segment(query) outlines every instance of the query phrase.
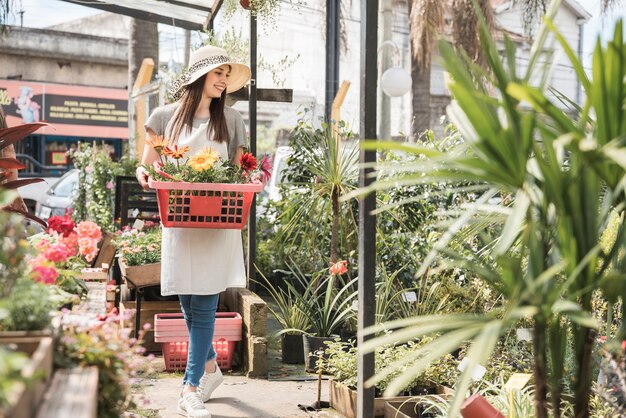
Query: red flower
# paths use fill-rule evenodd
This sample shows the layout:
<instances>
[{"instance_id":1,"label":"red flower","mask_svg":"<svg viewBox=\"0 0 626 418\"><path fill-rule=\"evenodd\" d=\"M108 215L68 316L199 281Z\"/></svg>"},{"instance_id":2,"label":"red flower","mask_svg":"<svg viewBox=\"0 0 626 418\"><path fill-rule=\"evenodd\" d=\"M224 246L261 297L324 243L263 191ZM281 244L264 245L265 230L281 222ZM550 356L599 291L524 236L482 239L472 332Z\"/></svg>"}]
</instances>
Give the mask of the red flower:
<instances>
[{"instance_id":1,"label":"red flower","mask_svg":"<svg viewBox=\"0 0 626 418\"><path fill-rule=\"evenodd\" d=\"M271 173L273 165L273 159L265 154L262 159L261 161L260 168L264 175L266 180L269 181L271 178Z\"/></svg>"},{"instance_id":2,"label":"red flower","mask_svg":"<svg viewBox=\"0 0 626 418\"><path fill-rule=\"evenodd\" d=\"M242 155L240 159L240 165L242 169L246 172L252 171L257 169L258 165L256 157L251 153L247 152Z\"/></svg>"},{"instance_id":3,"label":"red flower","mask_svg":"<svg viewBox=\"0 0 626 418\"><path fill-rule=\"evenodd\" d=\"M74 221L67 215L63 217L57 216L49 217L48 223L48 227L47 232L55 231L61 234L65 237L69 236L73 232L75 225Z\"/></svg>"},{"instance_id":4,"label":"red flower","mask_svg":"<svg viewBox=\"0 0 626 418\"><path fill-rule=\"evenodd\" d=\"M329 269L330 274L335 275L340 275L344 274L348 271L346 265L347 267L347 262L346 260L342 260L333 264Z\"/></svg>"}]
</instances>

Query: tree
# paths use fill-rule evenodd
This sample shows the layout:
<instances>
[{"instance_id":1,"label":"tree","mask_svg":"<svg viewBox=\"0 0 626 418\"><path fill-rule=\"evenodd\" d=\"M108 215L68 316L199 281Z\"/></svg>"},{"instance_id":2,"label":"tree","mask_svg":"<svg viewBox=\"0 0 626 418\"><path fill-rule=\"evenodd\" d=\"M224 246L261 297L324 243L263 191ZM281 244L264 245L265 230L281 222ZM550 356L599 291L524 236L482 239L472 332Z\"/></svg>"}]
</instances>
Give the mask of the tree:
<instances>
[{"instance_id":1,"label":"tree","mask_svg":"<svg viewBox=\"0 0 626 418\"><path fill-rule=\"evenodd\" d=\"M145 20L133 19L131 21L129 37L129 57L128 72L129 76L128 87L130 93L142 62L144 58L152 58L157 68L159 61L159 48L158 27L156 22L150 22Z\"/></svg>"},{"instance_id":2,"label":"tree","mask_svg":"<svg viewBox=\"0 0 626 418\"><path fill-rule=\"evenodd\" d=\"M413 81L412 98L414 121L413 134L415 138L430 128L430 87L431 57L436 43L441 37L441 33L445 33L445 15L450 14L452 23L449 27L452 41L456 49L464 51L476 62L482 62L483 58L481 52L477 16L474 10L474 2L478 7L486 20L489 27L493 31L494 14L491 0L408 0L409 27L411 48L411 73ZM545 13L547 0L512 0L521 5L525 31L529 36L538 22L538 18ZM602 0L601 11L605 13L622 0Z\"/></svg>"}]
</instances>

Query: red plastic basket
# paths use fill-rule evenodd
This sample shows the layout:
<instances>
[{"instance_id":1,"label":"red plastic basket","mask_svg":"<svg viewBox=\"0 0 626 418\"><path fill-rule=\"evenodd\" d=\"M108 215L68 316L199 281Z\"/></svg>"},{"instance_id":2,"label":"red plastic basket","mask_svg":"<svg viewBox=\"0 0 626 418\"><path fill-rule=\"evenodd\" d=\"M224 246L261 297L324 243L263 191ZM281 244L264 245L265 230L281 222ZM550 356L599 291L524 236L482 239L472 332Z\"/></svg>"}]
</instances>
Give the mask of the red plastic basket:
<instances>
[{"instance_id":1,"label":"red plastic basket","mask_svg":"<svg viewBox=\"0 0 626 418\"><path fill-rule=\"evenodd\" d=\"M149 179L149 186L157 190L157 198L161 223L166 227L232 229L243 229L246 224L251 204L255 193L261 192L264 186L260 183L238 184L208 183L171 182L162 182Z\"/></svg>"}]
</instances>

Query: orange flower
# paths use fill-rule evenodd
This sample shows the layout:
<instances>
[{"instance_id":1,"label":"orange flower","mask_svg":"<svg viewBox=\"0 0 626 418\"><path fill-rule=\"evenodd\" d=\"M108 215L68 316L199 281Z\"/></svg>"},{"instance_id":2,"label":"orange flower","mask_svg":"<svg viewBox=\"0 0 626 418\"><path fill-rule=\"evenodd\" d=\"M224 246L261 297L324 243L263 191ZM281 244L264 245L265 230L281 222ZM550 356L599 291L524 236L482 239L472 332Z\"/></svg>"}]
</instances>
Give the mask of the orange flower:
<instances>
[{"instance_id":1,"label":"orange flower","mask_svg":"<svg viewBox=\"0 0 626 418\"><path fill-rule=\"evenodd\" d=\"M168 147L167 146L167 140L165 140L164 136L160 136L152 135L150 137L146 139L146 142L160 155L161 155L163 150Z\"/></svg>"},{"instance_id":2,"label":"orange flower","mask_svg":"<svg viewBox=\"0 0 626 418\"><path fill-rule=\"evenodd\" d=\"M177 147L179 146L174 144L172 148L168 147L164 147L163 154L177 160L183 158L185 153L186 154L189 150L189 146L184 146L181 148Z\"/></svg>"},{"instance_id":3,"label":"orange flower","mask_svg":"<svg viewBox=\"0 0 626 418\"><path fill-rule=\"evenodd\" d=\"M348 271L346 265L347 267L347 262L346 260L342 260L333 264L329 269L330 274L335 275L340 275L344 274Z\"/></svg>"}]
</instances>

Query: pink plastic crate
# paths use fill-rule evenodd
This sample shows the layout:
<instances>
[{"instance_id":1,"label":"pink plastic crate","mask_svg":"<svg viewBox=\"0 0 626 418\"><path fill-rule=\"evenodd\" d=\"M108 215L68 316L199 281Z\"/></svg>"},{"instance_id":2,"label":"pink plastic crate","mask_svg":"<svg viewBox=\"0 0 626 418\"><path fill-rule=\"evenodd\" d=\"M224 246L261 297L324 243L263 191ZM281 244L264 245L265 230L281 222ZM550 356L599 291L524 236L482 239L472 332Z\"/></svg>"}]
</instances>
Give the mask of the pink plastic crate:
<instances>
[{"instance_id":1,"label":"pink plastic crate","mask_svg":"<svg viewBox=\"0 0 626 418\"><path fill-rule=\"evenodd\" d=\"M188 341L178 341L174 342L168 342L162 343L162 349L165 366L166 371L182 371L186 369L187 359ZM236 345L236 341L229 341L223 338L218 340L213 339L213 346L217 354L216 362L219 368L223 370L229 370L232 366L232 362Z\"/></svg>"},{"instance_id":2,"label":"pink plastic crate","mask_svg":"<svg viewBox=\"0 0 626 418\"><path fill-rule=\"evenodd\" d=\"M162 342L163 357L167 371L185 370L187 360L187 349L189 336L185 321L182 313L171 313L167 314L155 314L155 321L154 336L155 342ZM235 312L217 312L216 319L213 346L217 354L217 365L224 370L230 369L237 341L242 340L242 318L240 314Z\"/></svg>"}]
</instances>

